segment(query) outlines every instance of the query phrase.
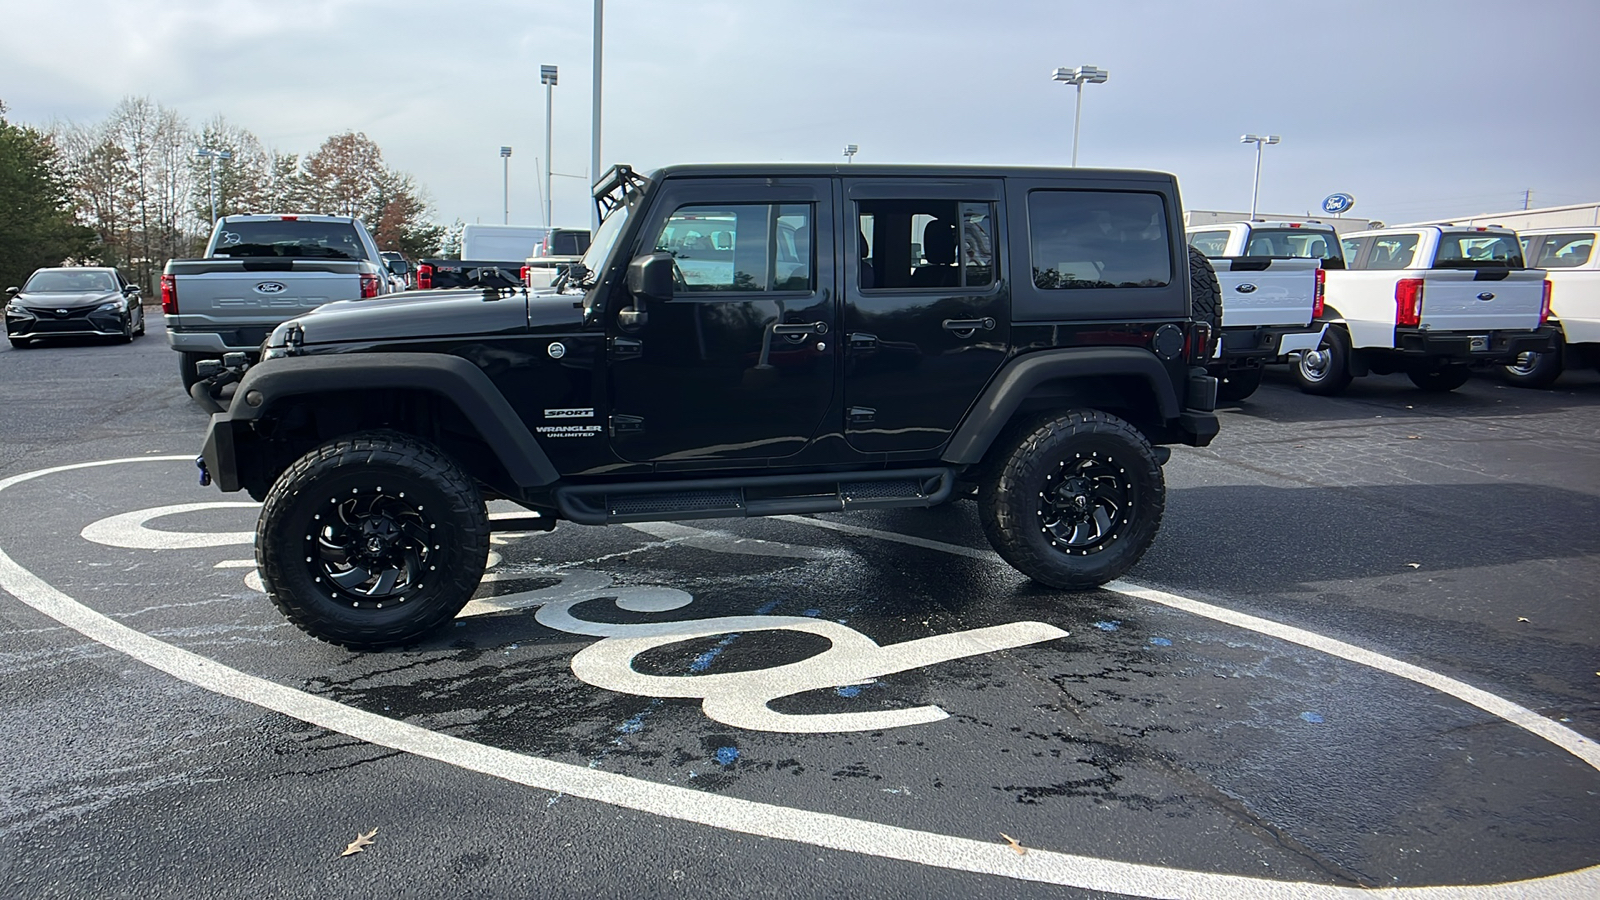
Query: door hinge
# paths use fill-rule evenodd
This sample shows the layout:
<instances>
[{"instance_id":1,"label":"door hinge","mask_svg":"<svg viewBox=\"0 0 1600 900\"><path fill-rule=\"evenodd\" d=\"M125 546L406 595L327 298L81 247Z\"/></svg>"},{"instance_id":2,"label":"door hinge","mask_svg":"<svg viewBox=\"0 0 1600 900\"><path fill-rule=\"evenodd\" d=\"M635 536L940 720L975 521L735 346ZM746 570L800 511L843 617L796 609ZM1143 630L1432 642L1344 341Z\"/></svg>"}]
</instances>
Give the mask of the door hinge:
<instances>
[{"instance_id":1,"label":"door hinge","mask_svg":"<svg viewBox=\"0 0 1600 900\"><path fill-rule=\"evenodd\" d=\"M868 424L875 421L876 411L874 408L857 407L852 407L848 409L847 418L849 424Z\"/></svg>"},{"instance_id":2,"label":"door hinge","mask_svg":"<svg viewBox=\"0 0 1600 900\"><path fill-rule=\"evenodd\" d=\"M609 420L609 432L611 437L629 434L641 434L644 430L644 421L642 417L617 414L613 414Z\"/></svg>"},{"instance_id":3,"label":"door hinge","mask_svg":"<svg viewBox=\"0 0 1600 900\"><path fill-rule=\"evenodd\" d=\"M611 356L612 360L620 360L635 359L642 356L642 341L618 337L613 337L610 342Z\"/></svg>"}]
</instances>

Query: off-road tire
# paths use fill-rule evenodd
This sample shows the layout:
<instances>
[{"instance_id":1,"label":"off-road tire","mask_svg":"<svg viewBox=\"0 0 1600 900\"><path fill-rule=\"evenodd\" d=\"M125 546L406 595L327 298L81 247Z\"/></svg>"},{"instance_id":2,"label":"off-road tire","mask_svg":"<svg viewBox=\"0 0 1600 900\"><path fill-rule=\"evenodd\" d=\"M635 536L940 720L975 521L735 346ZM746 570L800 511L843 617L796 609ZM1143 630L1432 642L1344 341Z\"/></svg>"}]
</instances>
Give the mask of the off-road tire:
<instances>
[{"instance_id":1,"label":"off-road tire","mask_svg":"<svg viewBox=\"0 0 1600 900\"><path fill-rule=\"evenodd\" d=\"M1164 477L1149 441L1127 421L1097 410L1076 410L1040 420L1009 447L996 448L1003 454L988 474L979 498L980 521L991 544L1003 559L1034 580L1051 587L1072 590L1091 589L1119 577L1138 562L1155 537L1164 509ZM1078 511L1109 510L1106 523L1067 525L1060 509L1073 509L1073 497L1086 496L1087 503L1077 505ZM1078 539L1080 526L1093 532ZM1117 501L1109 507L1101 503L1109 498ZM1088 491L1072 482L1087 482Z\"/></svg>"},{"instance_id":2,"label":"off-road tire","mask_svg":"<svg viewBox=\"0 0 1600 900\"><path fill-rule=\"evenodd\" d=\"M319 639L354 650L374 650L416 641L455 617L481 582L488 552L490 530L485 505L473 480L437 448L416 438L395 432L368 432L333 440L300 457L272 486L263 505L256 533L256 559L264 588L280 611L296 626ZM392 536L382 558L398 562L361 565L373 537ZM361 576L377 578L370 591L364 592ZM400 573L383 588L390 570Z\"/></svg>"},{"instance_id":3,"label":"off-road tire","mask_svg":"<svg viewBox=\"0 0 1600 900\"><path fill-rule=\"evenodd\" d=\"M1262 382L1263 370L1260 366L1253 368L1239 368L1226 370L1219 382L1218 391L1218 400L1233 401L1244 400L1256 392Z\"/></svg>"},{"instance_id":4,"label":"off-road tire","mask_svg":"<svg viewBox=\"0 0 1600 900\"><path fill-rule=\"evenodd\" d=\"M1516 362L1503 366L1502 370L1506 381L1515 386L1530 388L1546 388L1555 382L1563 372L1565 367L1560 349L1548 352L1520 354Z\"/></svg>"},{"instance_id":5,"label":"off-road tire","mask_svg":"<svg viewBox=\"0 0 1600 900\"><path fill-rule=\"evenodd\" d=\"M179 352L178 369L184 392L188 393L191 387L201 379L196 368L199 361L207 357L202 354L187 352Z\"/></svg>"},{"instance_id":6,"label":"off-road tire","mask_svg":"<svg viewBox=\"0 0 1600 900\"><path fill-rule=\"evenodd\" d=\"M1292 360L1291 369L1301 391L1310 394L1324 396L1335 396L1342 393L1353 379L1350 366L1351 344L1348 334L1341 325L1329 325L1325 330L1322 340L1314 356L1310 353L1297 353Z\"/></svg>"},{"instance_id":7,"label":"off-road tire","mask_svg":"<svg viewBox=\"0 0 1600 900\"><path fill-rule=\"evenodd\" d=\"M1419 389L1434 393L1445 393L1453 391L1465 384L1471 378L1471 368L1465 365L1448 365L1433 369L1411 369L1407 371L1408 377Z\"/></svg>"},{"instance_id":8,"label":"off-road tire","mask_svg":"<svg viewBox=\"0 0 1600 900\"><path fill-rule=\"evenodd\" d=\"M1192 316L1195 321L1207 323L1211 329L1213 344L1207 348L1207 359L1221 339L1223 309L1222 290L1211 261L1197 249L1189 246L1189 273L1192 304Z\"/></svg>"}]
</instances>

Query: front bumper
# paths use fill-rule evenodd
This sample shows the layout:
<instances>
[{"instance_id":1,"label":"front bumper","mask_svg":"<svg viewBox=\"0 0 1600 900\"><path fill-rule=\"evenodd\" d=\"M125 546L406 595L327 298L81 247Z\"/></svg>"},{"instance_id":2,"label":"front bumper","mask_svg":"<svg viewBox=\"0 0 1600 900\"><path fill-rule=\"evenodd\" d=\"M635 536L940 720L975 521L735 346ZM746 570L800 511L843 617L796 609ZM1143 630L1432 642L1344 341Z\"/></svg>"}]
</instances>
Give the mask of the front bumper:
<instances>
[{"instance_id":1,"label":"front bumper","mask_svg":"<svg viewBox=\"0 0 1600 900\"><path fill-rule=\"evenodd\" d=\"M1520 354L1527 352L1551 352L1558 346L1560 331L1556 326L1546 325L1535 331L1489 331L1481 333L1427 331L1419 329L1395 329L1395 350L1404 357L1414 359L1436 359L1497 364L1513 362Z\"/></svg>"},{"instance_id":2,"label":"front bumper","mask_svg":"<svg viewBox=\"0 0 1600 900\"><path fill-rule=\"evenodd\" d=\"M61 314L45 310L8 308L5 313L5 326L8 337L19 339L48 337L97 336L121 336L124 332L124 318L121 312L114 310L76 310Z\"/></svg>"},{"instance_id":3,"label":"front bumper","mask_svg":"<svg viewBox=\"0 0 1600 900\"><path fill-rule=\"evenodd\" d=\"M228 413L222 412L211 415L201 453L196 462L202 473L202 485L213 479L220 490L228 493L240 490L234 443L234 425Z\"/></svg>"}]
</instances>

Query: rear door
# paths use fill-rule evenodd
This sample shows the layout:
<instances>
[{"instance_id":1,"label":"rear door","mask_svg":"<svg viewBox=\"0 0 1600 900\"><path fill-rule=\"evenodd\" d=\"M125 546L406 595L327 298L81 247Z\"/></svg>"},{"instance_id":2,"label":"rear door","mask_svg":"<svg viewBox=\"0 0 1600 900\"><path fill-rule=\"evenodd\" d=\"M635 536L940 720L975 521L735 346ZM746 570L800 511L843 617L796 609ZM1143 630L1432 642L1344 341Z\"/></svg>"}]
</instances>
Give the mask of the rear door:
<instances>
[{"instance_id":1,"label":"rear door","mask_svg":"<svg viewBox=\"0 0 1600 900\"><path fill-rule=\"evenodd\" d=\"M854 449L870 453L929 450L946 442L986 383L1004 361L1009 337L1007 274L999 269L1003 183L1000 179L937 179L860 178L844 180L844 338L847 345L845 395L847 440Z\"/></svg>"}]
</instances>

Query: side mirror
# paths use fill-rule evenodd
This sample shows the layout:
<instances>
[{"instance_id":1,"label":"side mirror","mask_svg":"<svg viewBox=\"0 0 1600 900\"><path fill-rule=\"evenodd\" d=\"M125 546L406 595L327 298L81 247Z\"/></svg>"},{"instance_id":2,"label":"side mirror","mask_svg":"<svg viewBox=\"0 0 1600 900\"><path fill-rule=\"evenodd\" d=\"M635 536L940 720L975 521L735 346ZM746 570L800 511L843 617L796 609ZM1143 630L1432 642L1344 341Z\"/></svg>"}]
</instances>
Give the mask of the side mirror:
<instances>
[{"instance_id":1,"label":"side mirror","mask_svg":"<svg viewBox=\"0 0 1600 900\"><path fill-rule=\"evenodd\" d=\"M12 295L16 294L20 292L20 287L13 286L6 288L7 295Z\"/></svg>"},{"instance_id":2,"label":"side mirror","mask_svg":"<svg viewBox=\"0 0 1600 900\"><path fill-rule=\"evenodd\" d=\"M673 271L675 262L669 252L659 251L636 257L630 261L627 271L627 284L629 292L636 298L645 298L665 301L672 300L674 293Z\"/></svg>"},{"instance_id":3,"label":"side mirror","mask_svg":"<svg viewBox=\"0 0 1600 900\"><path fill-rule=\"evenodd\" d=\"M139 286L131 284L124 286L123 291L124 294L130 296L141 292Z\"/></svg>"}]
</instances>

